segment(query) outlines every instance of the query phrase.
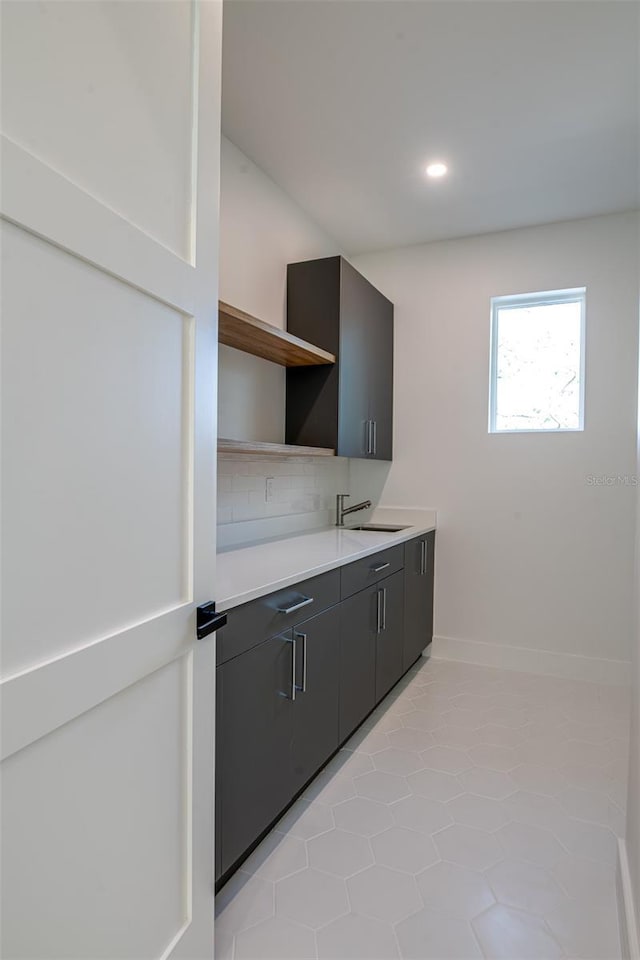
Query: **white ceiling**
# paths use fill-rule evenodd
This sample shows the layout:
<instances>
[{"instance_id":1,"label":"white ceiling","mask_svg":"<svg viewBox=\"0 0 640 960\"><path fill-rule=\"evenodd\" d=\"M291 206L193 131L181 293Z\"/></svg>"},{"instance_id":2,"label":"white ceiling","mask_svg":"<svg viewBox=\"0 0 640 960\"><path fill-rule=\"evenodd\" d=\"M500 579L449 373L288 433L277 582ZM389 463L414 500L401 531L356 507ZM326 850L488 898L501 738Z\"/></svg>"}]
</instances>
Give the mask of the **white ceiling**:
<instances>
[{"instance_id":1,"label":"white ceiling","mask_svg":"<svg viewBox=\"0 0 640 960\"><path fill-rule=\"evenodd\" d=\"M350 253L628 209L639 206L638 110L639 3L612 0L297 0L225 0L223 46L223 131ZM427 161L446 159L451 173L442 181L428 181L422 172Z\"/></svg>"}]
</instances>

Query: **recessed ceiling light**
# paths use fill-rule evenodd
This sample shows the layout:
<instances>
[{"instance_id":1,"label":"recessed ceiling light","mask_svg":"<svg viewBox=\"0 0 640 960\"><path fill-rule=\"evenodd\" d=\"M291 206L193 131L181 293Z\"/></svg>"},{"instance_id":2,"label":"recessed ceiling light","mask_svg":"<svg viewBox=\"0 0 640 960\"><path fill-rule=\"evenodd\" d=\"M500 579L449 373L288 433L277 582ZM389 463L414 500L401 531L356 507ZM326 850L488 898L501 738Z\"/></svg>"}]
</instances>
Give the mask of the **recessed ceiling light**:
<instances>
[{"instance_id":1,"label":"recessed ceiling light","mask_svg":"<svg viewBox=\"0 0 640 960\"><path fill-rule=\"evenodd\" d=\"M442 162L433 162L426 167L426 173L429 177L434 178L439 178L443 176L448 172L448 168L446 164Z\"/></svg>"}]
</instances>

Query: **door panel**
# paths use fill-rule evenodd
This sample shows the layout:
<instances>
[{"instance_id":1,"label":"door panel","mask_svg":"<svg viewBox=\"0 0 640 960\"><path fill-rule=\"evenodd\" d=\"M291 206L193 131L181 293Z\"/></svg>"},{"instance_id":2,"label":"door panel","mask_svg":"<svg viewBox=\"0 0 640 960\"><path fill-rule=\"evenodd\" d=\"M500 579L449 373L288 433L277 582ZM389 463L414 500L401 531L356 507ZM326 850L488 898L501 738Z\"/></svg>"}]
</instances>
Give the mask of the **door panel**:
<instances>
[{"instance_id":1,"label":"door panel","mask_svg":"<svg viewBox=\"0 0 640 960\"><path fill-rule=\"evenodd\" d=\"M7 944L20 944L20 956L84 959L88 957L159 957L188 920L188 908L183 881L187 864L190 810L185 803L188 758L191 751L188 710L192 689L192 668L189 655L166 666L18 752L3 763L2 850L3 935ZM33 904L39 905L38 922L33 923ZM153 891L153 896L141 896L142 891Z\"/></svg>"},{"instance_id":2,"label":"door panel","mask_svg":"<svg viewBox=\"0 0 640 960\"><path fill-rule=\"evenodd\" d=\"M3 317L2 478L4 517L2 727L3 843L2 956L13 957L204 958L213 953L213 793L215 640L195 641L195 605L215 598L215 490L217 326L217 265L221 4L8 3L2 3L3 76L8 93L2 140Z\"/></svg>"},{"instance_id":3,"label":"door panel","mask_svg":"<svg viewBox=\"0 0 640 960\"><path fill-rule=\"evenodd\" d=\"M73 0L39 3L10 2L3 2L3 129L7 135L114 210L185 260L189 257L193 104L192 91L194 7L175 0L158 4L98 2L79 4Z\"/></svg>"},{"instance_id":4,"label":"door panel","mask_svg":"<svg viewBox=\"0 0 640 960\"><path fill-rule=\"evenodd\" d=\"M217 693L220 700L217 745L216 789L219 794L221 849L221 873L226 872L279 813L291 798L294 788L291 767L291 746L296 703L291 698L294 666L292 636L290 632L268 640L217 668Z\"/></svg>"},{"instance_id":5,"label":"door panel","mask_svg":"<svg viewBox=\"0 0 640 960\"><path fill-rule=\"evenodd\" d=\"M14 673L184 602L191 590L188 552L189 444L187 404L194 387L188 336L189 321L175 310L13 225L3 227L4 322L3 327L3 401L7 411L21 411L18 417L7 416L3 426L4 455L12 467L3 493L13 508L5 513L4 534L15 547L6 573L3 603L3 673ZM25 616L35 594L46 615L46 631L39 616ZM64 323L51 322L52 299L65 318Z\"/></svg>"},{"instance_id":6,"label":"door panel","mask_svg":"<svg viewBox=\"0 0 640 960\"><path fill-rule=\"evenodd\" d=\"M432 639L433 629L434 565L435 531L425 536L409 542L405 546L405 625L403 663L404 670L408 670Z\"/></svg>"},{"instance_id":7,"label":"door panel","mask_svg":"<svg viewBox=\"0 0 640 960\"><path fill-rule=\"evenodd\" d=\"M338 605L295 627L293 633L297 643L297 681L299 688L295 704L295 720L292 747L292 758L294 789L298 790L306 783L337 748L339 743L339 706L340 614Z\"/></svg>"},{"instance_id":8,"label":"door panel","mask_svg":"<svg viewBox=\"0 0 640 960\"><path fill-rule=\"evenodd\" d=\"M339 733L341 743L347 738L375 705L376 683L375 679L376 665L376 588L370 588L352 596L340 603L340 720Z\"/></svg>"}]
</instances>

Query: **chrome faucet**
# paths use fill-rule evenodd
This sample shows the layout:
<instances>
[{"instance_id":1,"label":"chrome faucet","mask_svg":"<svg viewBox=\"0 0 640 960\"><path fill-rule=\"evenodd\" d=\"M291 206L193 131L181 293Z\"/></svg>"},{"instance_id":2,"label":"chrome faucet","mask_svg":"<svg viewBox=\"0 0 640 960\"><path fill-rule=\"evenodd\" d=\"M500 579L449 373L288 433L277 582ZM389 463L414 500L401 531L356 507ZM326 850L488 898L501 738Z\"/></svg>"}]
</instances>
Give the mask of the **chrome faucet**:
<instances>
[{"instance_id":1,"label":"chrome faucet","mask_svg":"<svg viewBox=\"0 0 640 960\"><path fill-rule=\"evenodd\" d=\"M369 500L364 501L346 508L344 506L344 500L350 496L349 494L337 494L336 499L336 526L340 527L344 527L344 518L345 516L360 510L368 509L372 506L372 502Z\"/></svg>"}]
</instances>

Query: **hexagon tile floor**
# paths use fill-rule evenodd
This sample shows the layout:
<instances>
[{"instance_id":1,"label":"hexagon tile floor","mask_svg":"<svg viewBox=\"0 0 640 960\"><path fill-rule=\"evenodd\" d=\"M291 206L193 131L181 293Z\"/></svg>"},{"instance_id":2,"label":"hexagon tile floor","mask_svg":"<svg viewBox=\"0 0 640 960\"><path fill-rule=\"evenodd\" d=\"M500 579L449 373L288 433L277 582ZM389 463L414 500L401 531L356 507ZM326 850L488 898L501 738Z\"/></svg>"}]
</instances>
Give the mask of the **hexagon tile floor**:
<instances>
[{"instance_id":1,"label":"hexagon tile floor","mask_svg":"<svg viewBox=\"0 0 640 960\"><path fill-rule=\"evenodd\" d=\"M501 958L505 960L611 960L620 956L615 897L616 834L623 830L627 751L628 706L626 690L442 661L424 661L412 669L311 785L220 893L216 902L216 958L268 960L419 958L426 960Z\"/></svg>"}]
</instances>

